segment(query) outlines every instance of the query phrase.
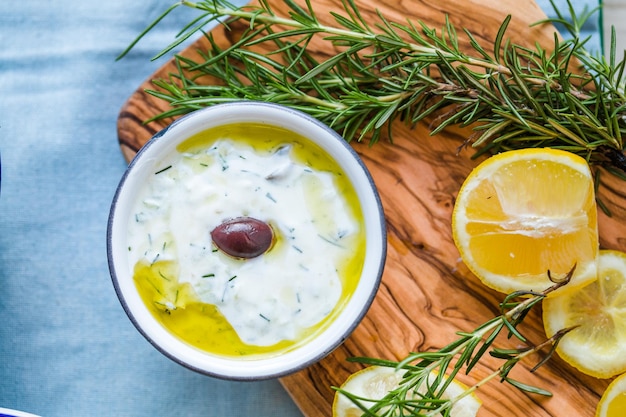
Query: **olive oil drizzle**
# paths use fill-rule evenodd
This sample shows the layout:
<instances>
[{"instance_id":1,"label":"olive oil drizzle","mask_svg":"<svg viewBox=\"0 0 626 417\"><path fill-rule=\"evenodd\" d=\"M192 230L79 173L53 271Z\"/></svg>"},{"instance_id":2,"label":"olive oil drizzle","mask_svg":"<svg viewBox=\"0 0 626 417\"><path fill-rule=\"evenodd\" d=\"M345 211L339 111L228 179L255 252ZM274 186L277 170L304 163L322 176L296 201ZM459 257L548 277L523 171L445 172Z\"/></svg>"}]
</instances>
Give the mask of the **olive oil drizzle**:
<instances>
[{"instance_id":1,"label":"olive oil drizzle","mask_svg":"<svg viewBox=\"0 0 626 417\"><path fill-rule=\"evenodd\" d=\"M190 283L180 281L177 262L170 261L175 244L162 246L163 256L159 252L149 261L136 263L134 278L141 297L153 316L169 331L188 344L211 353L224 356L251 359L261 356L274 356L294 349L313 337L330 324L348 302L358 283L365 251L364 229L355 237L349 239L345 246L353 246L346 260L337 267L341 281L342 289L339 302L319 323L300 330L294 340L284 340L269 346L251 345L243 342L225 316L220 313L219 306L202 302ZM213 141L226 137L253 146L258 153L284 152L285 142L290 142L289 150L294 160L307 165L306 171L318 170L333 173L337 188L345 193L350 214L359 224L363 224L362 213L355 193L348 179L320 148L315 146L307 140L283 129L253 124L227 126L209 130L190 138L177 147L179 152L191 155L210 148ZM238 279L236 274L226 280L220 302L225 302L226 294ZM198 168L214 163L228 170L228 163L224 160L211 161L204 157ZM274 247L279 249L294 237L280 235ZM216 279L216 271L208 271L200 275L201 279ZM175 176L172 164L156 172ZM259 311L258 316L268 324L273 321L270 315ZM324 241L337 245L333 237L324 238L320 235ZM297 306L301 306L300 295L296 293ZM302 307L297 307L292 314L300 314ZM274 197L268 192L266 197L275 202ZM259 142L249 137L264 138ZM296 232L294 227L288 229L289 233ZM218 248L212 247L211 252L216 252ZM147 238L151 243L152 237L148 234ZM296 247L297 251L302 252L302 248ZM255 135L250 135L251 130L255 131ZM265 179L270 182L275 178ZM263 256L273 256L269 253Z\"/></svg>"}]
</instances>

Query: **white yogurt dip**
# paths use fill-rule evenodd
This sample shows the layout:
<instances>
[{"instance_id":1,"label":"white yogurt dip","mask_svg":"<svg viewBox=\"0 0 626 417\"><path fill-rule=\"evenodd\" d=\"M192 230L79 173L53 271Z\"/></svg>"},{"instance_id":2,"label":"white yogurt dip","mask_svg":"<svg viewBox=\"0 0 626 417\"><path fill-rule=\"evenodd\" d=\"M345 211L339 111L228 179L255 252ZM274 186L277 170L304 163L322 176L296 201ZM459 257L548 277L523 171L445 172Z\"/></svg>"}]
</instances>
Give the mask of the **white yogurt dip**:
<instances>
[{"instance_id":1,"label":"white yogurt dip","mask_svg":"<svg viewBox=\"0 0 626 417\"><path fill-rule=\"evenodd\" d=\"M336 181L338 173L313 167L293 150L301 144L264 145L257 149L252 144L220 136L208 146L195 146L170 156L146 183L136 201L134 217L128 223L129 265L171 262L177 265L177 276L165 278L177 280L179 285L190 284L199 301L217 307L245 345L270 346L286 340L293 341L303 337L304 332L323 321L350 294L345 294L346 274L354 268L355 256L360 256L359 247L364 245L360 210ZM239 217L252 217L271 225L276 240L268 252L252 259L236 259L220 251L211 240L210 232L224 221ZM176 314L177 300L168 299L164 304L168 314Z\"/></svg>"}]
</instances>

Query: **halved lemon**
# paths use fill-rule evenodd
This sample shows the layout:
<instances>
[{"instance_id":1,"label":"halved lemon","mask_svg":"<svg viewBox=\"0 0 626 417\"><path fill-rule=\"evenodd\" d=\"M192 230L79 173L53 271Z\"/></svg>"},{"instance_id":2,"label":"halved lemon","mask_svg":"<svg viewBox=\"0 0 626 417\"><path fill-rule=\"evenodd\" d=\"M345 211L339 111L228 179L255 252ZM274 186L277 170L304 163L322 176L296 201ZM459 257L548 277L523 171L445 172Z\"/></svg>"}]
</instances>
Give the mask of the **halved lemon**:
<instances>
[{"instance_id":1,"label":"halved lemon","mask_svg":"<svg viewBox=\"0 0 626 417\"><path fill-rule=\"evenodd\" d=\"M462 259L471 271L486 285L505 293L521 290L543 291L553 284L548 277L548 270L554 276L564 276L576 265L575 273L570 283L551 294L569 291L592 282L596 276L596 259L598 248L597 210L592 176L587 161L571 152L545 148L532 148L505 152L489 158L475 168L466 179L459 192L453 212L453 237Z\"/></svg>"},{"instance_id":2,"label":"halved lemon","mask_svg":"<svg viewBox=\"0 0 626 417\"><path fill-rule=\"evenodd\" d=\"M626 416L626 374L623 374L612 381L605 391L601 398L596 410L596 417L621 417Z\"/></svg>"},{"instance_id":3,"label":"halved lemon","mask_svg":"<svg viewBox=\"0 0 626 417\"><path fill-rule=\"evenodd\" d=\"M369 406L381 399L390 391L397 387L402 378L402 371L397 371L393 368L381 366L369 366L349 376L340 388L349 393L359 397L371 399L373 401L361 401L364 405ZM459 399L450 410L450 417L471 417L476 416L481 404L480 400L472 393ZM363 411L356 406L351 400L339 392L336 392L332 408L333 417L355 417L363 415ZM440 398L445 399L451 399L458 396L469 388L454 379Z\"/></svg>"},{"instance_id":4,"label":"halved lemon","mask_svg":"<svg viewBox=\"0 0 626 417\"><path fill-rule=\"evenodd\" d=\"M546 335L551 336L561 329L578 326L563 337L557 347L557 353L567 362L582 372L600 378L608 378L626 372L626 253L609 250L601 250L598 257L598 280L578 290L556 297L548 298L543 301L543 319Z\"/></svg>"}]
</instances>

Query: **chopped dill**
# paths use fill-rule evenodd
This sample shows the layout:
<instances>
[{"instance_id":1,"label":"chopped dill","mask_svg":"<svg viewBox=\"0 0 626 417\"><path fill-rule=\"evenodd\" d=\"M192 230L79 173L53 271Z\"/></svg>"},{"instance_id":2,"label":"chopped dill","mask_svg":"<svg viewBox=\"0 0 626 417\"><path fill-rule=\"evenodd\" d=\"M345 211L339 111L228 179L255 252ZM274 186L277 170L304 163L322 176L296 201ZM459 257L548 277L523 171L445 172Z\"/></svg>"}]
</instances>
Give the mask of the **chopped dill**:
<instances>
[{"instance_id":1,"label":"chopped dill","mask_svg":"<svg viewBox=\"0 0 626 417\"><path fill-rule=\"evenodd\" d=\"M158 273L160 277L161 276L164 280L169 281L170 281L170 279L162 273L160 269L159 269Z\"/></svg>"},{"instance_id":2,"label":"chopped dill","mask_svg":"<svg viewBox=\"0 0 626 417\"><path fill-rule=\"evenodd\" d=\"M272 201L272 202L276 203L277 201L268 191L266 194L266 197Z\"/></svg>"},{"instance_id":3,"label":"chopped dill","mask_svg":"<svg viewBox=\"0 0 626 417\"><path fill-rule=\"evenodd\" d=\"M336 241L330 238L325 237L319 234L317 235L323 240L335 246L341 248L345 248L341 245Z\"/></svg>"},{"instance_id":4,"label":"chopped dill","mask_svg":"<svg viewBox=\"0 0 626 417\"><path fill-rule=\"evenodd\" d=\"M155 175L161 174L162 173L172 168L172 165L170 165L166 167L156 172L155 171Z\"/></svg>"}]
</instances>

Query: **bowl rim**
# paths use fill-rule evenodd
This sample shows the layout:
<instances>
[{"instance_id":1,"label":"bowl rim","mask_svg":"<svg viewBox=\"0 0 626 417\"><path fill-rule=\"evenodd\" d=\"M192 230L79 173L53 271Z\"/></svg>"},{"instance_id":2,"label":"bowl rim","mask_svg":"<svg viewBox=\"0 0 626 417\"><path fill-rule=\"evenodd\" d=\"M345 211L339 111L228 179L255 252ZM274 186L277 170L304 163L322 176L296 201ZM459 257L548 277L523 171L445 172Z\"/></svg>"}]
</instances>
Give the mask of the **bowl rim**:
<instances>
[{"instance_id":1,"label":"bowl rim","mask_svg":"<svg viewBox=\"0 0 626 417\"><path fill-rule=\"evenodd\" d=\"M185 367L202 374L229 380L258 380L282 377L299 371L321 360L342 344L361 322L373 302L381 282L387 255L386 223L381 199L370 172L354 148L334 130L304 112L288 107L271 103L250 101L241 101L215 105L192 112L179 118L153 136L137 153L124 172L113 197L108 218L106 239L108 266L115 292L127 316L138 331L151 345L168 358ZM136 172L146 171L145 159L153 163L160 150L174 147L183 140L198 132L214 126L247 121L261 122L295 131L320 146L348 173L358 194L367 234L374 237L373 242L367 241L364 271L369 267L369 284L365 289L359 284L339 315L351 313L349 325L339 325L340 320L336 317L332 323L312 340L285 353L258 360L220 357L191 346L176 337L151 317L143 302L137 304L137 296L127 292L132 277L123 277L118 269L118 260L121 246L126 246L119 238L121 224L127 222L128 216L123 216L118 222L120 208L124 202ZM323 345L307 354L305 361L298 360L297 352L328 334ZM226 372L227 364L236 363L255 364L254 372L241 371L235 372ZM158 333L146 326L146 320L156 323L162 330ZM325 138L324 145L312 137L314 132ZM275 119L269 120L254 114L260 113L264 115L273 115ZM218 116L235 115L233 122ZM213 368L202 364L213 362L221 365ZM276 120L287 121L294 123L288 127ZM183 359L178 351L192 356ZM339 156L349 156L349 160L338 160ZM214 120L212 124L204 126L205 120ZM368 205L364 208L364 199Z\"/></svg>"}]
</instances>

